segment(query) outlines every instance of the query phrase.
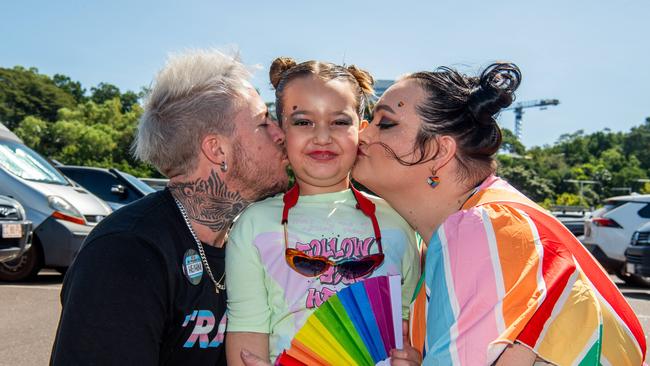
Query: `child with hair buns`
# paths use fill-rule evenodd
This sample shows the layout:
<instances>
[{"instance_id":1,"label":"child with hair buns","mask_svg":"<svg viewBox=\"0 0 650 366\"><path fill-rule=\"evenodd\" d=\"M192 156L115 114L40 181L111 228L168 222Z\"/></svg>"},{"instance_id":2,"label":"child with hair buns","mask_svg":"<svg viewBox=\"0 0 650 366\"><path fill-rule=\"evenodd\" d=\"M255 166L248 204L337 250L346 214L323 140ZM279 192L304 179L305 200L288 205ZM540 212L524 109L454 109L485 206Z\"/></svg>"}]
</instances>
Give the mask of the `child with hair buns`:
<instances>
[{"instance_id":1,"label":"child with hair buns","mask_svg":"<svg viewBox=\"0 0 650 366\"><path fill-rule=\"evenodd\" d=\"M403 319L408 319L408 307L420 273L418 252L414 231L383 199L358 192L350 183L350 171L357 157L359 131L368 124L361 118L371 95L373 80L369 73L354 66L342 66L325 62L309 61L298 64L291 58L277 58L270 68L270 78L276 94L276 111L278 122L285 133L288 158L295 175L295 184L288 192L251 205L238 219L230 232L226 258L226 280L228 295L227 357L229 366L242 364L240 353L243 348L272 362L284 350L290 348L293 337L313 311L338 291L350 284L371 277L398 274L402 276Z\"/></svg>"}]
</instances>

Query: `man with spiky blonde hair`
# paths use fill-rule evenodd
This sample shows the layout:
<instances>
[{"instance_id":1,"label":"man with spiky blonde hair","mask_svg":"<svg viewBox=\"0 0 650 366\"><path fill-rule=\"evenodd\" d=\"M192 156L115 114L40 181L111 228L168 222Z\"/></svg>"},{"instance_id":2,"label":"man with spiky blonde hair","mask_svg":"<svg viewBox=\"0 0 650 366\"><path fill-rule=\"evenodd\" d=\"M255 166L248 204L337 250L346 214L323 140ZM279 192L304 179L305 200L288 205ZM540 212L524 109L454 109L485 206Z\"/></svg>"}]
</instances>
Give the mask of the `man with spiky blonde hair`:
<instances>
[{"instance_id":1,"label":"man with spiky blonde hair","mask_svg":"<svg viewBox=\"0 0 650 366\"><path fill-rule=\"evenodd\" d=\"M127 364L148 365L225 365L225 349L223 342L226 320L226 294L224 272L224 247L227 232L234 218L250 203L286 189L288 180L285 169L288 162L283 148L284 134L268 115L267 107L249 82L250 72L236 57L213 50L195 50L170 57L166 65L158 74L145 104L133 151L142 160L150 163L170 179L167 189L148 196L113 213L93 230L66 276L61 293L62 311L51 359L53 365L104 365Z\"/></svg>"}]
</instances>

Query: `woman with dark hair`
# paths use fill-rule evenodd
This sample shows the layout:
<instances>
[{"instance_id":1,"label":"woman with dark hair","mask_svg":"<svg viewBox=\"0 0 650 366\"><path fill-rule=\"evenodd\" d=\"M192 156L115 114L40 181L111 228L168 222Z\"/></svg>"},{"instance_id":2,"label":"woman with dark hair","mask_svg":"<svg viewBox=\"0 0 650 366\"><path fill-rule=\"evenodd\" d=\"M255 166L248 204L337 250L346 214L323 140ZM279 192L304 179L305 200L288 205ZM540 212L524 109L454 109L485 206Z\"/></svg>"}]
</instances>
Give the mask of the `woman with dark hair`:
<instances>
[{"instance_id":1,"label":"woman with dark hair","mask_svg":"<svg viewBox=\"0 0 650 366\"><path fill-rule=\"evenodd\" d=\"M414 349L393 351L392 364L488 365L492 364L531 365L536 362L563 365L584 364L641 365L645 352L645 338L640 324L629 305L604 271L563 225L503 180L495 176L496 164L494 157L501 145L501 132L494 118L499 111L511 104L521 80L520 70L513 63L496 63L487 68L479 78L469 77L449 68L411 74L391 86L375 106L372 122L360 135L359 155L352 174L355 179L386 200L427 242L426 264L411 307L410 337Z\"/></svg>"}]
</instances>

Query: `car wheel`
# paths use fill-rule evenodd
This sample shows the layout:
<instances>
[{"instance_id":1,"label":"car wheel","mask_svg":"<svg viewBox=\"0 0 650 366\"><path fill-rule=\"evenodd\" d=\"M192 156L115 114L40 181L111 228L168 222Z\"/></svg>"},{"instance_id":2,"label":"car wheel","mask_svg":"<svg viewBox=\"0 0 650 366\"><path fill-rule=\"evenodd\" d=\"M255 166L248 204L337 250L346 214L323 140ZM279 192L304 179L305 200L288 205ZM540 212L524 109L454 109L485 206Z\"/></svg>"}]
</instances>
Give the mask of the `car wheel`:
<instances>
[{"instance_id":1,"label":"car wheel","mask_svg":"<svg viewBox=\"0 0 650 366\"><path fill-rule=\"evenodd\" d=\"M0 263L0 281L19 281L34 278L40 270L42 266L42 254L40 248L36 245L32 245L29 249L18 258L4 263Z\"/></svg>"},{"instance_id":2,"label":"car wheel","mask_svg":"<svg viewBox=\"0 0 650 366\"><path fill-rule=\"evenodd\" d=\"M650 288L650 277L644 277L634 274L630 274L627 280L625 280L626 283L635 286Z\"/></svg>"},{"instance_id":3,"label":"car wheel","mask_svg":"<svg viewBox=\"0 0 650 366\"><path fill-rule=\"evenodd\" d=\"M650 287L650 277L644 277L634 274L627 273L621 270L616 273L617 277L624 281L627 284L633 286L646 287Z\"/></svg>"}]
</instances>

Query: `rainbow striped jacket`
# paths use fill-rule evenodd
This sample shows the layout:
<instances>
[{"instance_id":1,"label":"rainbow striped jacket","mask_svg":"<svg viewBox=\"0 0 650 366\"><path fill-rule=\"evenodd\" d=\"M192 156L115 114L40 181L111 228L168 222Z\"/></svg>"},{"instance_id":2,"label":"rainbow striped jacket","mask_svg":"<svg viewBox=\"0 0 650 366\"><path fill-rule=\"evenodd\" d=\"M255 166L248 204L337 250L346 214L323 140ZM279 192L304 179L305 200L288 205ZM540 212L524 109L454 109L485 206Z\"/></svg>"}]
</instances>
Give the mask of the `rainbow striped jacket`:
<instances>
[{"instance_id":1,"label":"rainbow striped jacket","mask_svg":"<svg viewBox=\"0 0 650 366\"><path fill-rule=\"evenodd\" d=\"M644 332L632 309L603 269L571 233L558 221L503 180L491 175L479 188L460 211L448 217L433 235L429 243L423 274L411 305L410 337L413 346L422 352L424 365L491 365L509 344L517 342L528 347L537 354L539 360L558 365L641 365L646 351Z\"/></svg>"}]
</instances>

